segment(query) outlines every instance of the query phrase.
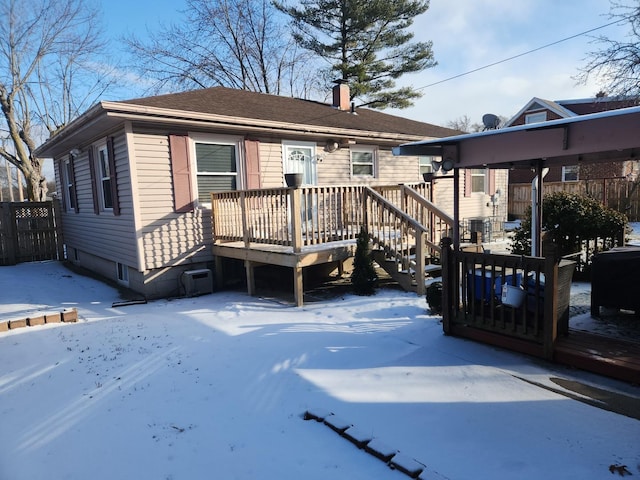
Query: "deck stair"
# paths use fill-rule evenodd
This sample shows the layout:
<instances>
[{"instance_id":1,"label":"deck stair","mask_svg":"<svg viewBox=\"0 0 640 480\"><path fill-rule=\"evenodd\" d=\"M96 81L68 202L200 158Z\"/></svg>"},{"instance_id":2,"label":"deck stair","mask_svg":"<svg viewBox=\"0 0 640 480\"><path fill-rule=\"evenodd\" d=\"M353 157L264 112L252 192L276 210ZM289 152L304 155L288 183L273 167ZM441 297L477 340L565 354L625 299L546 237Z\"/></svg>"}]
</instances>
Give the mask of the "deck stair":
<instances>
[{"instance_id":1,"label":"deck stair","mask_svg":"<svg viewBox=\"0 0 640 480\"><path fill-rule=\"evenodd\" d=\"M403 289L423 294L427 286L436 281L441 280L440 249L440 239L451 231L454 220L434 205L412 188L400 185L400 191L390 195L381 192L382 196L368 195L373 206L369 215L369 232L372 237L372 254L376 263L394 279Z\"/></svg>"},{"instance_id":2,"label":"deck stair","mask_svg":"<svg viewBox=\"0 0 640 480\"><path fill-rule=\"evenodd\" d=\"M377 249L372 251L374 261L395 281L406 291L410 291L417 292L417 282L415 272L415 261L410 261L410 268L403 268L403 261L399 261L395 258L388 258L382 249ZM425 263L424 270L424 282L425 288L436 281L441 281L441 274L442 268L440 264L436 263ZM426 259L426 262L432 261L432 259Z\"/></svg>"}]
</instances>

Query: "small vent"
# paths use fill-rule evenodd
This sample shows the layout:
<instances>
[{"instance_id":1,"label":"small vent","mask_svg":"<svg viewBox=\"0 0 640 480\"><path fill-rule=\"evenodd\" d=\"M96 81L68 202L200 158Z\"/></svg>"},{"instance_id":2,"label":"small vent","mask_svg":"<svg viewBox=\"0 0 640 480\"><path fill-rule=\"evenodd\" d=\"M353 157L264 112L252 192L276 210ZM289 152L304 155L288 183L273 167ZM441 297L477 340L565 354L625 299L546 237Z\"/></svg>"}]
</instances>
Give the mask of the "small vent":
<instances>
[{"instance_id":1,"label":"small vent","mask_svg":"<svg viewBox=\"0 0 640 480\"><path fill-rule=\"evenodd\" d=\"M212 275L210 269L200 269L198 270L185 271L182 275L181 281L185 291L185 296L190 297L213 293L213 288Z\"/></svg>"}]
</instances>

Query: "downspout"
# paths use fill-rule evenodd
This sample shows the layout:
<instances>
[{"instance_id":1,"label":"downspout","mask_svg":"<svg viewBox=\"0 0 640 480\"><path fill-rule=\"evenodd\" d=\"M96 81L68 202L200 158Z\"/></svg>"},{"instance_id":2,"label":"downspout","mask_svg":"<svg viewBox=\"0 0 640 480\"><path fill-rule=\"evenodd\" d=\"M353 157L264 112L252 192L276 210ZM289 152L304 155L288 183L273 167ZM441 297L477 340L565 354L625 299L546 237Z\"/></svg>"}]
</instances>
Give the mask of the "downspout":
<instances>
[{"instance_id":1,"label":"downspout","mask_svg":"<svg viewBox=\"0 0 640 480\"><path fill-rule=\"evenodd\" d=\"M532 199L531 228L531 255L535 257L541 255L541 236L542 214L542 201L543 179L547 174L550 168L542 168L542 161L539 159L537 167L537 174L534 178L531 185Z\"/></svg>"}]
</instances>

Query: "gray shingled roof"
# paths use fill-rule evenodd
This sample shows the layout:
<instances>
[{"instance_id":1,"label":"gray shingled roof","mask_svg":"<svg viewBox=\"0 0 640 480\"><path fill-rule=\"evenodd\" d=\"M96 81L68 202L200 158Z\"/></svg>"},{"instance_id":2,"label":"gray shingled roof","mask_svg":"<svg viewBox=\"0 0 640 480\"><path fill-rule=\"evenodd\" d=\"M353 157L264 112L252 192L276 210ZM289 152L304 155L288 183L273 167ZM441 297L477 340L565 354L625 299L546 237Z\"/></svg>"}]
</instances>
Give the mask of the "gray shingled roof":
<instances>
[{"instance_id":1,"label":"gray shingled roof","mask_svg":"<svg viewBox=\"0 0 640 480\"><path fill-rule=\"evenodd\" d=\"M364 108L356 108L356 114L336 109L332 105L314 101L219 87L135 99L119 102L159 108L202 113L289 123L301 125L309 125L421 136L439 138L459 134L456 130L416 121Z\"/></svg>"}]
</instances>

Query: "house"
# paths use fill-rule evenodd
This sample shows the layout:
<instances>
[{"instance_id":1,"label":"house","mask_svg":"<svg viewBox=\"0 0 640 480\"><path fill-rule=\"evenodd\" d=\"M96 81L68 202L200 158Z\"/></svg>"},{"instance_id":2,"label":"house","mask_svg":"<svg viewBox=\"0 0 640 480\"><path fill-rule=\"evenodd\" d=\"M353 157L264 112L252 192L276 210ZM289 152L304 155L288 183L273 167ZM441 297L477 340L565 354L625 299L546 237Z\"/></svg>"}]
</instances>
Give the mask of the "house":
<instances>
[{"instance_id":1,"label":"house","mask_svg":"<svg viewBox=\"0 0 640 480\"><path fill-rule=\"evenodd\" d=\"M638 101L616 97L597 96L593 98L552 101L534 97L504 125L504 128L518 125L522 125L548 121L619 109L636 105ZM588 165L559 165L550 168L548 173L545 177L545 182L576 182L580 180L589 181L616 178L627 178L635 179L639 171L638 162L630 159L628 160ZM509 177L509 184L530 184L536 174L530 169L513 169Z\"/></svg>"},{"instance_id":2,"label":"house","mask_svg":"<svg viewBox=\"0 0 640 480\"><path fill-rule=\"evenodd\" d=\"M214 268L211 192L283 188L286 173L302 173L303 185L387 185L422 182L422 173L432 169L432 157L394 158L390 149L402 143L451 135L460 132L355 106L350 103L348 86L339 82L334 88L332 104L218 87L116 102L101 101L37 148L37 156L54 158L55 174L63 209L62 217L67 256L70 261L126 286L148 298L184 295L183 272ZM495 188L506 188L483 171L471 174L466 205L472 216L485 215L488 201ZM446 180L437 180L438 188L447 189Z\"/></svg>"}]
</instances>

